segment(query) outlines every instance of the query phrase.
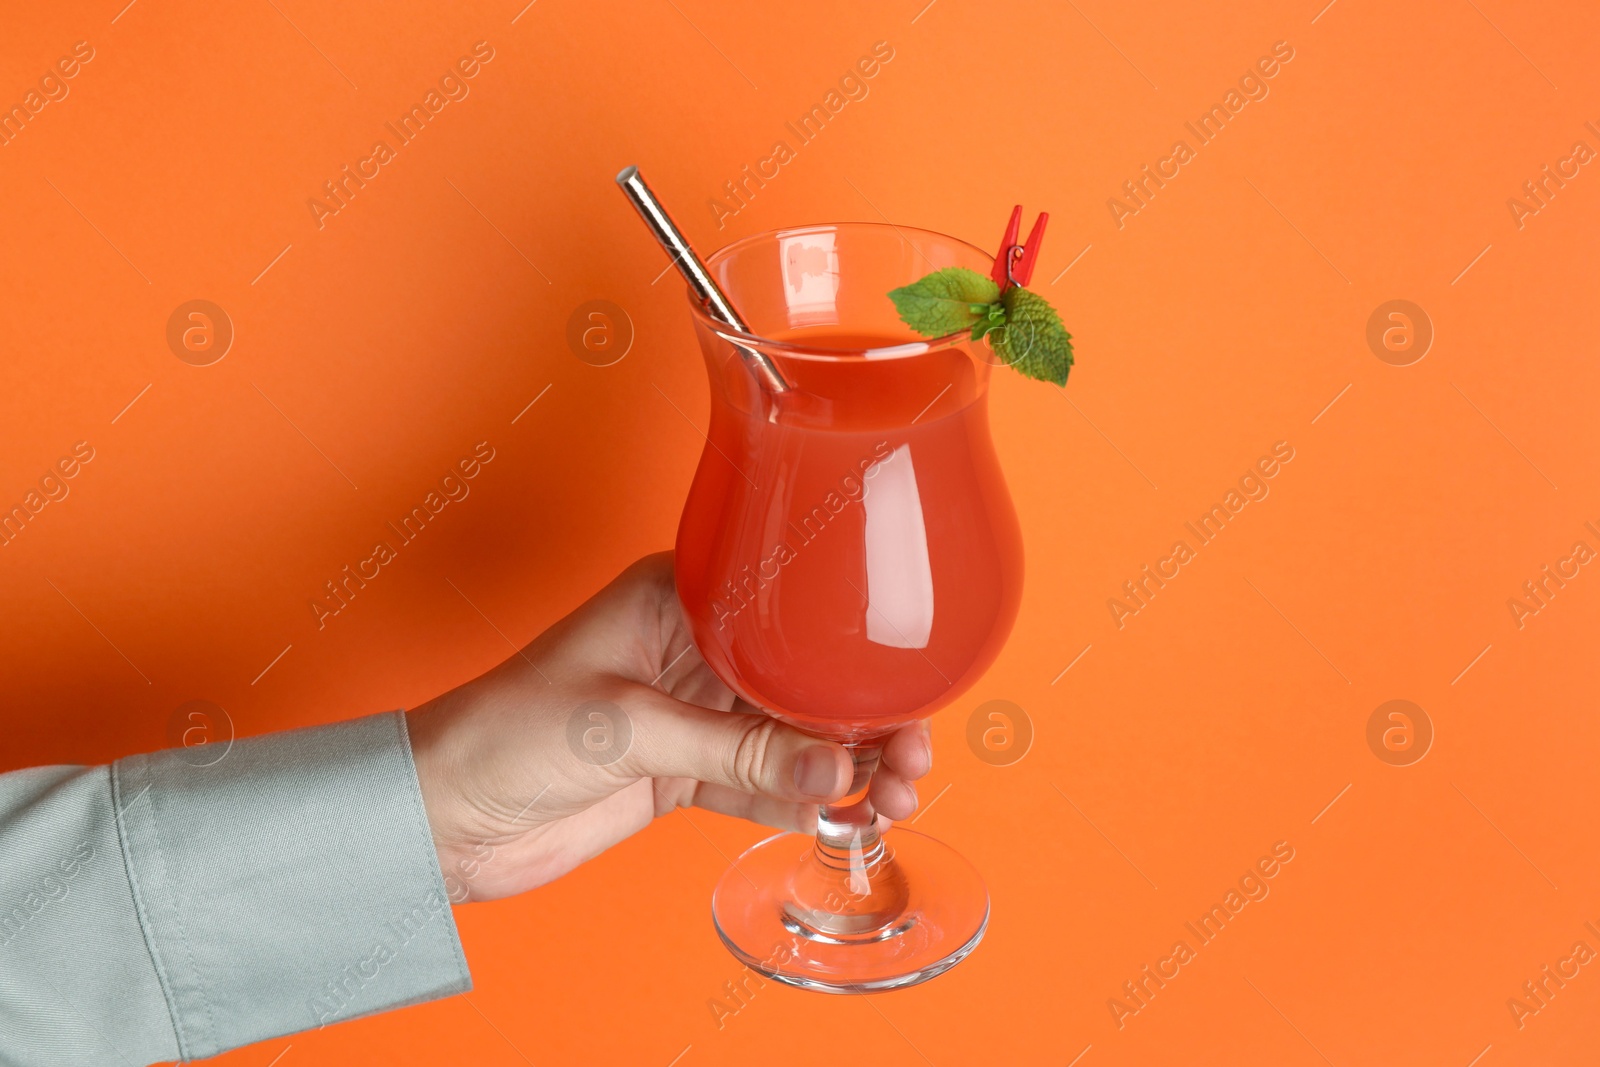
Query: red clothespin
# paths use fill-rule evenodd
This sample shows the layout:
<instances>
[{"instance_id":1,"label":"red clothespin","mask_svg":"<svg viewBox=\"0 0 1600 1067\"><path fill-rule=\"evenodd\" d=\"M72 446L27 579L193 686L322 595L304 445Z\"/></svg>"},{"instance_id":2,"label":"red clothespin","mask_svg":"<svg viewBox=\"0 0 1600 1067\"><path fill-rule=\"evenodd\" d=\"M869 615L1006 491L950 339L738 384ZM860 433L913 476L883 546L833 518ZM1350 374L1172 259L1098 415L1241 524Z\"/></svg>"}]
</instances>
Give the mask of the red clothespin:
<instances>
[{"instance_id":1,"label":"red clothespin","mask_svg":"<svg viewBox=\"0 0 1600 1067\"><path fill-rule=\"evenodd\" d=\"M1017 243L1023 206L1019 204L1014 208L991 274L992 279L1000 286L1002 292L1011 285L1026 286L1031 278L1048 218L1048 213L1040 213L1024 245Z\"/></svg>"}]
</instances>

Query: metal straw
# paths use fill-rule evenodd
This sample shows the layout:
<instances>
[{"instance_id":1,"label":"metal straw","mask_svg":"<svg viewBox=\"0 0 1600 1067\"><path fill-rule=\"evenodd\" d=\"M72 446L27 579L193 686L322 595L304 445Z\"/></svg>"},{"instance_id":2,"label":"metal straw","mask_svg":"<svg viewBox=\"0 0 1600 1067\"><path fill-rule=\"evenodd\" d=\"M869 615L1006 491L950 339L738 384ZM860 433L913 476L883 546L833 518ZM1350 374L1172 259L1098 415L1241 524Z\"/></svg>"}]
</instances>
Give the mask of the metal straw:
<instances>
[{"instance_id":1,"label":"metal straw","mask_svg":"<svg viewBox=\"0 0 1600 1067\"><path fill-rule=\"evenodd\" d=\"M697 297L707 304L713 317L746 334L753 332L739 315L648 186L636 166L627 166L617 174L616 181ZM734 342L736 347L763 385L775 394L784 394L792 390L769 356L752 348Z\"/></svg>"}]
</instances>

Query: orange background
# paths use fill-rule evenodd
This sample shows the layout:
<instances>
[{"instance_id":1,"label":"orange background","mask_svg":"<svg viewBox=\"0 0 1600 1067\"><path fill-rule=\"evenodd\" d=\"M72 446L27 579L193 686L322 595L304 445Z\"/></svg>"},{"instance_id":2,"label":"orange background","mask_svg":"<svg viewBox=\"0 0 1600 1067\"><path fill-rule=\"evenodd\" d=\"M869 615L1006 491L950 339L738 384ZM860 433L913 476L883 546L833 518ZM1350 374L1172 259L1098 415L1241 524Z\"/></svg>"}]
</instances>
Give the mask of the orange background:
<instances>
[{"instance_id":1,"label":"orange background","mask_svg":"<svg viewBox=\"0 0 1600 1067\"><path fill-rule=\"evenodd\" d=\"M1600 523L1594 352L1600 176L1591 164L1519 228L1506 201L1600 125L1600 9L1476 0L1131 5L924 1L758 5L711 0L345 5L274 0L218 5L114 0L9 11L0 44L0 100L18 100L80 39L95 56L0 154L1 503L15 503L80 439L96 456L1 554L5 767L105 760L164 745L173 708L207 698L250 734L416 704L502 660L640 554L670 545L708 404L681 288L611 180L620 165L638 162L700 249L788 223L885 217L994 245L1013 202L1053 214L1035 284L1075 334L1079 361L1067 391L997 373L993 422L1030 553L1017 632L989 676L935 721L937 756L918 826L959 847L989 879L995 911L987 939L971 959L928 986L870 998L828 998L768 985L719 1028L709 1004L739 972L707 921L713 880L759 829L699 812L675 815L547 889L457 912L477 986L471 995L241 1050L228 1063L284 1063L815 1063L830 1049L879 1063L1578 1063L1600 1034L1600 974L1587 967L1519 1030L1505 1002L1600 923L1594 703L1600 576L1591 564L1519 630L1506 602ZM498 454L458 502L320 632L307 603L482 439ZM1280 439L1296 456L1226 530L1120 630L1105 604ZM1296 850L1271 887L1119 1030L1111 999L1279 840ZM306 205L479 40L495 49L469 88L320 230ZM1120 230L1105 205L1281 39L1295 52L1255 101ZM720 231L708 203L881 39L895 58ZM566 318L591 298L626 308L638 337L621 363L595 368L568 350ZM1393 297L1420 304L1437 332L1425 359L1396 368L1368 350L1367 317ZM1020 763L991 767L966 747L967 716L995 698L1024 708L1037 736ZM197 368L167 348L168 315L196 297L221 305L237 332L225 359ZM1388 766L1365 740L1373 709L1400 697L1423 708L1437 735L1420 763Z\"/></svg>"}]
</instances>

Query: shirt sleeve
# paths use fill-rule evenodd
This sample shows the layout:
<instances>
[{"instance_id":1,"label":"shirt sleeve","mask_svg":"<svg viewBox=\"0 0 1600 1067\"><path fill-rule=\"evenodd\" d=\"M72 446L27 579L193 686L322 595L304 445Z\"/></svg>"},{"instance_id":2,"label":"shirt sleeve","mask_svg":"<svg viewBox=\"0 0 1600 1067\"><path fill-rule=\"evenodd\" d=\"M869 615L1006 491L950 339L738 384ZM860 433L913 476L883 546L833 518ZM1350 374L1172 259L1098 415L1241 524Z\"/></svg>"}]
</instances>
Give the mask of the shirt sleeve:
<instances>
[{"instance_id":1,"label":"shirt sleeve","mask_svg":"<svg viewBox=\"0 0 1600 1067\"><path fill-rule=\"evenodd\" d=\"M424 813L402 712L242 740L200 766L187 749L128 757L107 767L47 767L0 774L0 1065L121 1065L204 1058L252 1042L465 991L472 985Z\"/></svg>"}]
</instances>

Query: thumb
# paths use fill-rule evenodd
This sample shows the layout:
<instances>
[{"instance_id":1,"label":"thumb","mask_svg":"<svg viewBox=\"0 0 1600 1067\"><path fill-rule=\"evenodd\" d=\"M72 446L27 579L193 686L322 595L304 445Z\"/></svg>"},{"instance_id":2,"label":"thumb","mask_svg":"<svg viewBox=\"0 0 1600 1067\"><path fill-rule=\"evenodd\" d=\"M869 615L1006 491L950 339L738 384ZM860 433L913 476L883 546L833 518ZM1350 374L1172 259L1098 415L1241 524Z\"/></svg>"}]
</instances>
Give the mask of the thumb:
<instances>
[{"instance_id":1,"label":"thumb","mask_svg":"<svg viewBox=\"0 0 1600 1067\"><path fill-rule=\"evenodd\" d=\"M818 802L837 799L848 793L854 776L853 761L841 745L810 736L765 715L714 711L680 701L649 686L631 683L616 696L632 723L631 745L615 767L624 774L641 777L683 777L784 800Z\"/></svg>"}]
</instances>

